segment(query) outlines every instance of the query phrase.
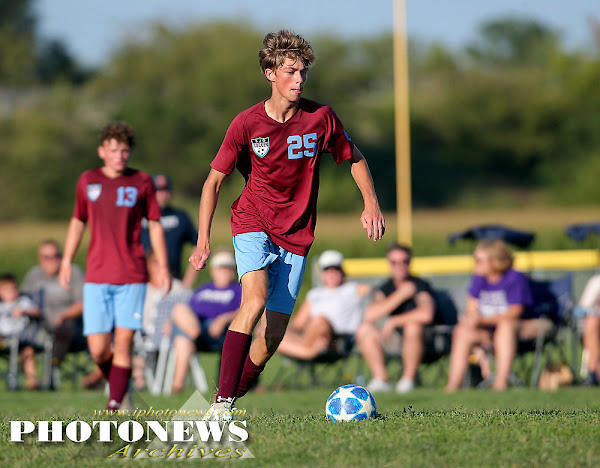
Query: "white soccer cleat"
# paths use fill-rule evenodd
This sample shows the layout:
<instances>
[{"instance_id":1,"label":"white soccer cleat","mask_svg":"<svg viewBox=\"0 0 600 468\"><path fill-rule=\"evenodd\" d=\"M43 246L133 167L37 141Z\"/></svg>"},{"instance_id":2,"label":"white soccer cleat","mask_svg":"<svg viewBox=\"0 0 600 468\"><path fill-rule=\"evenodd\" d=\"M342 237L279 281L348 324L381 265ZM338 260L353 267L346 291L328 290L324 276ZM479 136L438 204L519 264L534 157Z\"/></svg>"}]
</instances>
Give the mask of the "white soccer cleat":
<instances>
[{"instance_id":1,"label":"white soccer cleat","mask_svg":"<svg viewBox=\"0 0 600 468\"><path fill-rule=\"evenodd\" d=\"M397 382L396 387L395 389L397 393L402 394L407 393L413 390L415 386L414 381L415 380L403 377Z\"/></svg>"},{"instance_id":2,"label":"white soccer cleat","mask_svg":"<svg viewBox=\"0 0 600 468\"><path fill-rule=\"evenodd\" d=\"M233 413L236 409L233 407L234 399L230 399L233 401L226 401L213 403L209 409L205 412L202 418L203 421L216 421L228 423L233 420Z\"/></svg>"},{"instance_id":3,"label":"white soccer cleat","mask_svg":"<svg viewBox=\"0 0 600 468\"><path fill-rule=\"evenodd\" d=\"M389 392L393 389L390 383L381 379L375 377L367 384L365 388L371 393L384 392Z\"/></svg>"}]
</instances>

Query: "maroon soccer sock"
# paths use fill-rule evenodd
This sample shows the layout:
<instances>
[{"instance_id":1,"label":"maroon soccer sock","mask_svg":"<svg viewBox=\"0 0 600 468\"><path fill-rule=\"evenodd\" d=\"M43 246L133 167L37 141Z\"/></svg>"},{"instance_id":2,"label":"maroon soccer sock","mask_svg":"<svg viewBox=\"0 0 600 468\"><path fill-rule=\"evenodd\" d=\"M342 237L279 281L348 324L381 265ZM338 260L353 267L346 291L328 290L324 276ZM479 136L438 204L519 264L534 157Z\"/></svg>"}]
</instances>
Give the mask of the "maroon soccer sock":
<instances>
[{"instance_id":1,"label":"maroon soccer sock","mask_svg":"<svg viewBox=\"0 0 600 468\"><path fill-rule=\"evenodd\" d=\"M109 405L112 400L119 404L122 402L124 396L127 391L132 371L131 368L126 368L114 365L111 368L109 378Z\"/></svg>"},{"instance_id":2,"label":"maroon soccer sock","mask_svg":"<svg viewBox=\"0 0 600 468\"><path fill-rule=\"evenodd\" d=\"M109 359L106 361L99 364L98 365L99 369L101 370L102 374L107 381L109 381L110 373L110 372L112 365L113 355L111 355Z\"/></svg>"},{"instance_id":3,"label":"maroon soccer sock","mask_svg":"<svg viewBox=\"0 0 600 468\"><path fill-rule=\"evenodd\" d=\"M252 362L249 353L245 361L237 391L236 397L239 398L245 395L252 386L253 384L258 378L260 374L266 366L258 366Z\"/></svg>"},{"instance_id":4,"label":"maroon soccer sock","mask_svg":"<svg viewBox=\"0 0 600 468\"><path fill-rule=\"evenodd\" d=\"M236 397L242 371L245 359L248 354L252 339L251 335L234 331L228 330L224 342L222 352L222 358L219 383L219 387L216 400L217 402L230 400Z\"/></svg>"}]
</instances>

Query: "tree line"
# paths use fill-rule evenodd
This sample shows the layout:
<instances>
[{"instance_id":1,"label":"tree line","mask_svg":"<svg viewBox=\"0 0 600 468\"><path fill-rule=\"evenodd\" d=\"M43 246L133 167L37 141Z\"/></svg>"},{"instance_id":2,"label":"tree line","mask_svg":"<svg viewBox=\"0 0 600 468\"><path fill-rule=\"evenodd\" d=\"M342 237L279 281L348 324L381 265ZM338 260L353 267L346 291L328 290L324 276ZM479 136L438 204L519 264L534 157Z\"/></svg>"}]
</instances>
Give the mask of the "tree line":
<instances>
[{"instance_id":1,"label":"tree line","mask_svg":"<svg viewBox=\"0 0 600 468\"><path fill-rule=\"evenodd\" d=\"M96 156L97 132L108 119L127 119L137 131L139 141L131 165L150 172L167 172L174 180L178 195L198 200L204 179L230 122L237 113L269 96L268 84L260 72L257 55L264 33L242 23L204 23L181 30L156 24L147 39L127 42L98 70L83 70L58 41L35 42L35 20L18 29L0 12L0 137L3 143L0 183L0 220L69 218L78 173L100 163ZM592 204L600 195L600 86L600 39L584 50L567 50L558 32L534 20L503 18L483 23L475 40L461 50L452 50L439 43L410 42L409 49L412 172L414 205L431 207L458 206L518 205L528 203ZM348 40L325 34L310 37L318 59L310 73L304 96L332 106L369 162L384 210L395 210L393 63L392 36L388 34ZM360 195L349 175L344 178L327 155L323 155L320 211L337 211L360 206ZM242 177L232 177L224 190L228 201L240 189ZM27 14L27 1L0 3L0 10L7 4L19 3ZM341 192L349 202L343 207L338 203Z\"/></svg>"}]
</instances>

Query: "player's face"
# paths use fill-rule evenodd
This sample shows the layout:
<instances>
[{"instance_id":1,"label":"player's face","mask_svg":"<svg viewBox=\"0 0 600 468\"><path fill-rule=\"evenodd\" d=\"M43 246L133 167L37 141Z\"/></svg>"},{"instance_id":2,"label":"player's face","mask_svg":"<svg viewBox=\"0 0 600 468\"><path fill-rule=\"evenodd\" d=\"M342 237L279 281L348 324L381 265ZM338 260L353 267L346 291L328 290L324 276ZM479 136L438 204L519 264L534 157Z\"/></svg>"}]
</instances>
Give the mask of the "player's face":
<instances>
[{"instance_id":1,"label":"player's face","mask_svg":"<svg viewBox=\"0 0 600 468\"><path fill-rule=\"evenodd\" d=\"M409 254L402 250L398 249L394 249L387 254L387 258L393 278L398 281L401 281L407 278L409 274L410 258Z\"/></svg>"},{"instance_id":2,"label":"player's face","mask_svg":"<svg viewBox=\"0 0 600 468\"><path fill-rule=\"evenodd\" d=\"M54 245L50 244L41 245L38 252L38 261L43 271L49 276L53 276L58 274L60 268L60 264L61 256L59 251Z\"/></svg>"},{"instance_id":3,"label":"player's face","mask_svg":"<svg viewBox=\"0 0 600 468\"><path fill-rule=\"evenodd\" d=\"M127 143L117 141L116 139L111 139L103 142L98 148L99 157L104 161L105 167L104 167L106 175L114 177L123 173L127 166L127 163L132 154L132 150Z\"/></svg>"},{"instance_id":4,"label":"player's face","mask_svg":"<svg viewBox=\"0 0 600 468\"><path fill-rule=\"evenodd\" d=\"M331 267L326 269L321 272L321 279L324 285L328 288L336 288L342 285L344 278L343 272L339 268Z\"/></svg>"},{"instance_id":5,"label":"player's face","mask_svg":"<svg viewBox=\"0 0 600 468\"><path fill-rule=\"evenodd\" d=\"M19 290L15 283L8 282L0 285L0 299L5 302L9 303L13 302L17 300L19 296Z\"/></svg>"},{"instance_id":6,"label":"player's face","mask_svg":"<svg viewBox=\"0 0 600 468\"><path fill-rule=\"evenodd\" d=\"M171 192L168 190L162 189L158 189L160 190L156 190L156 196L157 202L159 206L161 209L165 208L168 204L170 200L171 196Z\"/></svg>"},{"instance_id":7,"label":"player's face","mask_svg":"<svg viewBox=\"0 0 600 468\"><path fill-rule=\"evenodd\" d=\"M301 61L287 58L282 67L281 67L270 73L271 78L267 76L273 84L273 95L279 95L291 102L299 101L307 78L307 70Z\"/></svg>"},{"instance_id":8,"label":"player's face","mask_svg":"<svg viewBox=\"0 0 600 468\"><path fill-rule=\"evenodd\" d=\"M217 287L225 287L229 285L235 278L235 272L234 268L226 267L212 267L210 270L211 278L212 276L213 281Z\"/></svg>"},{"instance_id":9,"label":"player's face","mask_svg":"<svg viewBox=\"0 0 600 468\"><path fill-rule=\"evenodd\" d=\"M474 265L475 263L474 272L477 275L485 277L489 275L493 272L488 254L484 250L480 249L475 249L474 256Z\"/></svg>"}]
</instances>

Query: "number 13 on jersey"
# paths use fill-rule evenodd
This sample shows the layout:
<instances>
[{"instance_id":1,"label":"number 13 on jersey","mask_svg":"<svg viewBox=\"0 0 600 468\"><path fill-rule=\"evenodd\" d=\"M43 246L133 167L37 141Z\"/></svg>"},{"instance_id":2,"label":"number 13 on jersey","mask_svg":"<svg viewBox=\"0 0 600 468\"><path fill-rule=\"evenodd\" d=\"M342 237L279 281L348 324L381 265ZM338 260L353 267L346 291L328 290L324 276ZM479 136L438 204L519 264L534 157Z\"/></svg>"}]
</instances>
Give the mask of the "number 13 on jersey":
<instances>
[{"instance_id":1,"label":"number 13 on jersey","mask_svg":"<svg viewBox=\"0 0 600 468\"><path fill-rule=\"evenodd\" d=\"M287 138L288 150L288 159L299 159L305 156L308 157L314 157L316 151L317 133L311 133L300 136L301 135L292 135Z\"/></svg>"}]
</instances>

